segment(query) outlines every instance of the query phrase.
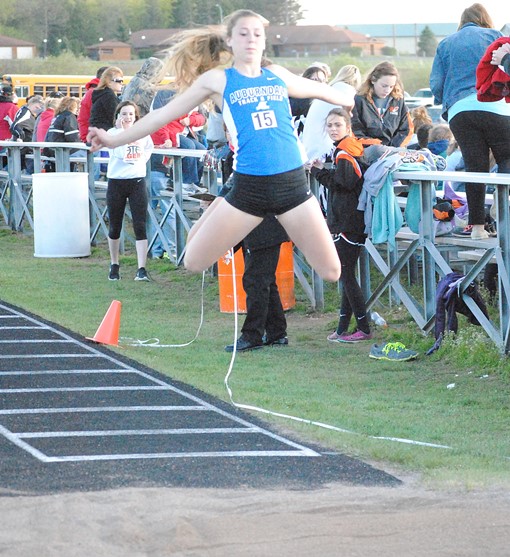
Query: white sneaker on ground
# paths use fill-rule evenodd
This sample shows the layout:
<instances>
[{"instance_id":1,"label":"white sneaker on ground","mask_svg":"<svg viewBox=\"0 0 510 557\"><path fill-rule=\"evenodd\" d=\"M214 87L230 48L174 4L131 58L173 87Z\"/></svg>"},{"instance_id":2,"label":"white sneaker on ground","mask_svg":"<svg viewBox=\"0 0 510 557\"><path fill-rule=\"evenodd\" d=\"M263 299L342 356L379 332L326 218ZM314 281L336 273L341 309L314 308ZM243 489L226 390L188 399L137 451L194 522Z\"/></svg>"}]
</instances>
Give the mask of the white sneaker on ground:
<instances>
[{"instance_id":1,"label":"white sneaker on ground","mask_svg":"<svg viewBox=\"0 0 510 557\"><path fill-rule=\"evenodd\" d=\"M202 188L204 187L197 186L194 184L189 184L183 183L182 188L183 193L192 194L203 193L208 191L207 188Z\"/></svg>"}]
</instances>

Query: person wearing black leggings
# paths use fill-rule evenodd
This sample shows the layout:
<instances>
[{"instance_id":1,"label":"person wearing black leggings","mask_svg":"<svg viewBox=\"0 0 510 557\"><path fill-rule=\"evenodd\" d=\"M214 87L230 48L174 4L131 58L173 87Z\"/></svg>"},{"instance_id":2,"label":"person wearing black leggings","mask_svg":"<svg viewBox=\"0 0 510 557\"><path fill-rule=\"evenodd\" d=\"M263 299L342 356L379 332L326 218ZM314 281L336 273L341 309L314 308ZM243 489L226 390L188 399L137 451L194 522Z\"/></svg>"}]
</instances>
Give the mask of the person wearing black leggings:
<instances>
[{"instance_id":1,"label":"person wearing black leggings","mask_svg":"<svg viewBox=\"0 0 510 557\"><path fill-rule=\"evenodd\" d=\"M485 7L478 2L464 9L461 15L458 30L441 41L436 51L430 75L430 86L436 104L442 104L442 116L448 123L462 153L466 172L490 172L490 152L495 158L500 173L510 172L510 108L502 83L508 81L495 74L500 59L492 56L492 52L498 49L504 36L495 26ZM466 182L465 189L469 212L468 224L462 233L476 240L485 240L491 236L485 228L485 204L486 184ZM490 84L490 90L485 89Z\"/></svg>"},{"instance_id":2,"label":"person wearing black leggings","mask_svg":"<svg viewBox=\"0 0 510 557\"><path fill-rule=\"evenodd\" d=\"M351 135L350 115L345 109L335 108L330 111L326 120L326 129L335 146L332 169L326 169L320 160L313 161L310 172L327 190L328 195L327 208L327 222L335 244L342 268L340 283L341 293L341 302L339 322L336 330L327 337L330 342L355 343L372 339L364 296L356 278L356 265L366 238L363 211L358 210L358 199L362 189L363 181L362 168L356 157L362 153L363 149L358 140ZM352 316L356 319L356 329L352 332L348 331Z\"/></svg>"},{"instance_id":3,"label":"person wearing black leggings","mask_svg":"<svg viewBox=\"0 0 510 557\"><path fill-rule=\"evenodd\" d=\"M146 225L148 198L145 178L146 174L146 165L151 155L153 148L152 138L148 136L132 143L111 150L107 173L108 186L106 199L107 203L109 222L109 229L108 240L111 260L109 276L109 280L115 281L120 279L119 255L120 237L126 205L129 199L136 242L136 248L138 267L135 280L148 282L149 278L145 268L148 248ZM107 131L111 134L116 134L129 127L140 117L137 105L131 101L125 101L118 104L115 114L115 127Z\"/></svg>"}]
</instances>

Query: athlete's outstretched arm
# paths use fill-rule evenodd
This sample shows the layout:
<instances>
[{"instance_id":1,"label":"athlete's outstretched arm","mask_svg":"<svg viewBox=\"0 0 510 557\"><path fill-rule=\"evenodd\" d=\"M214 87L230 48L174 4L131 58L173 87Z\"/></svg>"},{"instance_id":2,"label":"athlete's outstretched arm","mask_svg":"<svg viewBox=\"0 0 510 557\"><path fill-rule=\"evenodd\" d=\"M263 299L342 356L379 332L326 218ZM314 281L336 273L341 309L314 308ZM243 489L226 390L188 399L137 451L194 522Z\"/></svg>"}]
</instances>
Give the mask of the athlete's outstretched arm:
<instances>
[{"instance_id":1,"label":"athlete's outstretched arm","mask_svg":"<svg viewBox=\"0 0 510 557\"><path fill-rule=\"evenodd\" d=\"M343 87L339 88L334 88L324 83L322 83L296 75L281 66L276 65L272 65L267 68L283 79L287 85L289 96L297 98L316 98L325 101L334 105L340 105L350 109L354 106L354 97L356 93L355 88L347 84Z\"/></svg>"},{"instance_id":2,"label":"athlete's outstretched arm","mask_svg":"<svg viewBox=\"0 0 510 557\"><path fill-rule=\"evenodd\" d=\"M200 76L188 89L172 98L166 105L149 113L138 121L131 127L123 132L116 135L110 135L104 130L92 127L87 136L87 140L91 145L91 151L97 151L102 148L114 148L134 141L151 134L165 125L187 113L208 99L212 99L221 106L221 97L225 82L225 73L221 70L213 69Z\"/></svg>"}]
</instances>

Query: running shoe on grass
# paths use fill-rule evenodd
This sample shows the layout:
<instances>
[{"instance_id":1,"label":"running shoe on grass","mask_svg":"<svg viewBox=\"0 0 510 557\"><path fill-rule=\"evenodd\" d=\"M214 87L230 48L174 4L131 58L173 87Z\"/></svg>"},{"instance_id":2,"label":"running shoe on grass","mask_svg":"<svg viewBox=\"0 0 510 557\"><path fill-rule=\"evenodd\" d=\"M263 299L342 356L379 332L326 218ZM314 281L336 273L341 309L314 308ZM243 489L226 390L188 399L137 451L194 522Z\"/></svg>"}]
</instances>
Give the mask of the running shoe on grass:
<instances>
[{"instance_id":1,"label":"running shoe on grass","mask_svg":"<svg viewBox=\"0 0 510 557\"><path fill-rule=\"evenodd\" d=\"M371 358L379 360L398 361L409 361L417 358L418 352L406 348L404 344L399 342L390 342L383 345L374 344L371 348L369 356Z\"/></svg>"}]
</instances>

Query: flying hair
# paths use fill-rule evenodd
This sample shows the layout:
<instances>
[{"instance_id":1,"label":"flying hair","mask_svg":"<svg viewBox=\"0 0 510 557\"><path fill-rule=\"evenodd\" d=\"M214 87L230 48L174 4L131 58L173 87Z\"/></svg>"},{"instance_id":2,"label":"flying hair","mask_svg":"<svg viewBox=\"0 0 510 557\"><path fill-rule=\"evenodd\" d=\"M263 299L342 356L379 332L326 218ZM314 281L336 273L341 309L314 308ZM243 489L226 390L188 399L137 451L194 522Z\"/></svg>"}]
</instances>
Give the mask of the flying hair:
<instances>
[{"instance_id":1,"label":"flying hair","mask_svg":"<svg viewBox=\"0 0 510 557\"><path fill-rule=\"evenodd\" d=\"M186 30L176 35L176 42L168 52L168 72L176 78L171 87L180 92L186 89L203 73L221 65L226 65L232 58L221 27L210 27Z\"/></svg>"},{"instance_id":2,"label":"flying hair","mask_svg":"<svg viewBox=\"0 0 510 557\"><path fill-rule=\"evenodd\" d=\"M224 20L224 26L209 26L201 28L186 30L175 36L176 42L168 51L168 73L176 77L172 87L179 92L186 89L202 74L214 68L227 65L232 61L232 53L226 42L226 37L231 37L233 28L240 19L247 17L253 17L259 19L264 26L269 23L264 17L250 10L242 9L229 14Z\"/></svg>"}]
</instances>

